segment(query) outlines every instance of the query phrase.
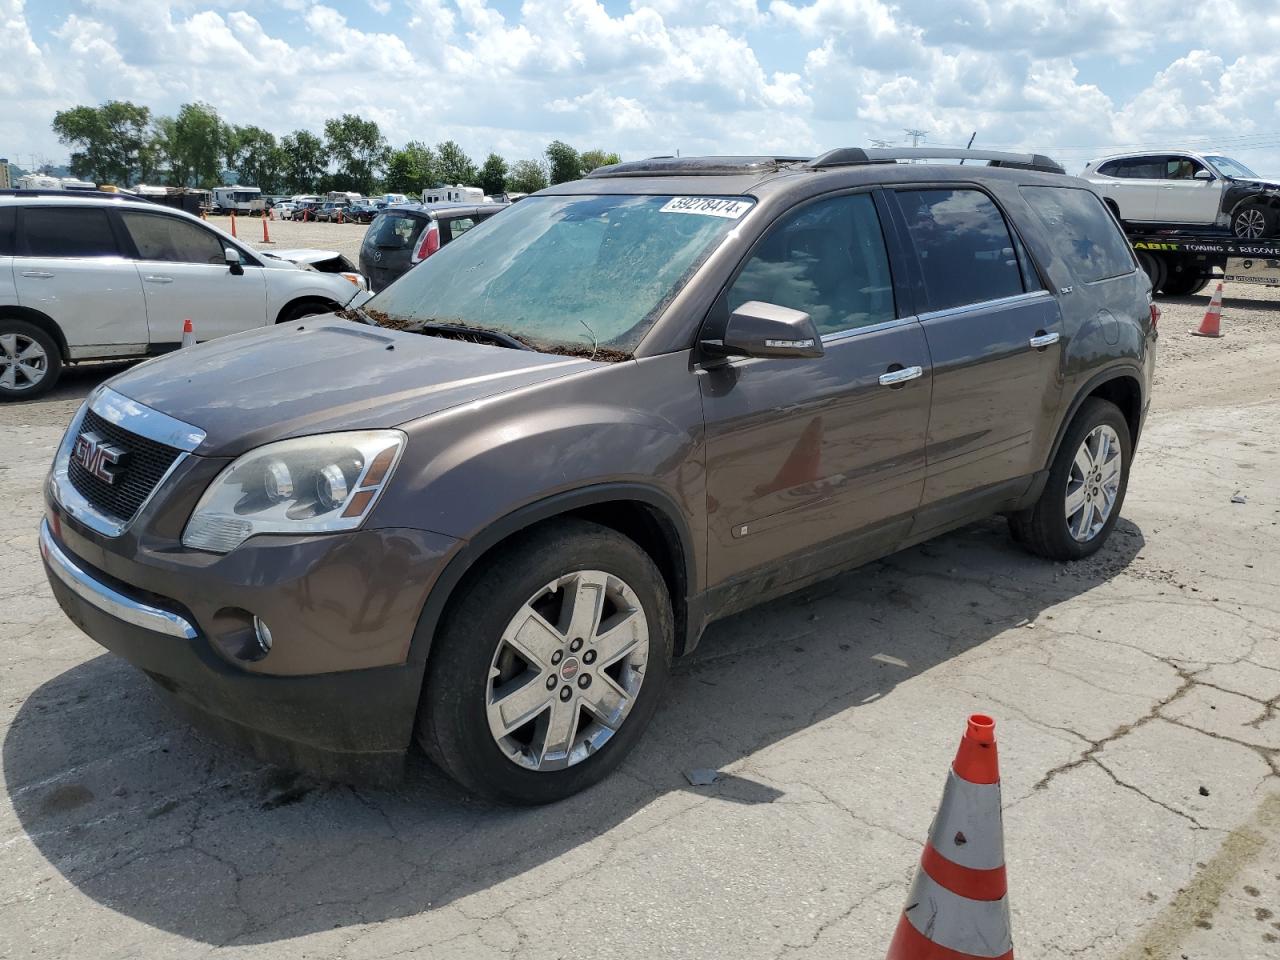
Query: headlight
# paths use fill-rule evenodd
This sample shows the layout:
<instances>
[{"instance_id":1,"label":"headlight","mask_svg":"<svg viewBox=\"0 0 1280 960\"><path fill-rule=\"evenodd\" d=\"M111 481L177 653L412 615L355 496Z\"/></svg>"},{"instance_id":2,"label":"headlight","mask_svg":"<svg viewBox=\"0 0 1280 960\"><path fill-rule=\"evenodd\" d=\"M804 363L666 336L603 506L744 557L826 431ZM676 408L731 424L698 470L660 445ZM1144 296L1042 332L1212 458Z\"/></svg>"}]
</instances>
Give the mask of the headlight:
<instances>
[{"instance_id":1,"label":"headlight","mask_svg":"<svg viewBox=\"0 0 1280 960\"><path fill-rule=\"evenodd\" d=\"M396 466L407 438L395 429L327 434L272 443L243 455L222 472L198 502L181 539L186 547L220 553L229 552L253 535L263 533L305 534L334 532L357 528L362 523Z\"/></svg>"}]
</instances>

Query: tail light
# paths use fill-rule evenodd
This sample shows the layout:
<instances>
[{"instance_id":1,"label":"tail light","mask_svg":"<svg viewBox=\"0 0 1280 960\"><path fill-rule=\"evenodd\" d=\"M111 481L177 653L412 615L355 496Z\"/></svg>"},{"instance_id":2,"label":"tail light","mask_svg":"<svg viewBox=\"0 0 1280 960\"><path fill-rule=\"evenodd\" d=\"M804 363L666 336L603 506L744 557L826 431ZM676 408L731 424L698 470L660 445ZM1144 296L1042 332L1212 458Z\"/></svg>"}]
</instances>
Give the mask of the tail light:
<instances>
[{"instance_id":1,"label":"tail light","mask_svg":"<svg viewBox=\"0 0 1280 960\"><path fill-rule=\"evenodd\" d=\"M424 231L411 257L411 264L416 264L426 259L440 249L440 237L437 223L432 221Z\"/></svg>"},{"instance_id":2,"label":"tail light","mask_svg":"<svg viewBox=\"0 0 1280 960\"><path fill-rule=\"evenodd\" d=\"M1152 331L1157 331L1161 313L1160 309L1156 303L1152 302L1150 305L1150 324Z\"/></svg>"}]
</instances>

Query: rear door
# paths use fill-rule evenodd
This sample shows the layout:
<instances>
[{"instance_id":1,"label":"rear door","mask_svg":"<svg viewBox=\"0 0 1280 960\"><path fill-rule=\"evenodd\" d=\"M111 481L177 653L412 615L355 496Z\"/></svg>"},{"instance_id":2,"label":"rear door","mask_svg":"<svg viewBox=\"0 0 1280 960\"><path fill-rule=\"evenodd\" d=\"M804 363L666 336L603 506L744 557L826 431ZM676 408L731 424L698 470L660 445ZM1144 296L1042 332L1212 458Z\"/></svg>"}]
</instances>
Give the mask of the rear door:
<instances>
[{"instance_id":1,"label":"rear door","mask_svg":"<svg viewBox=\"0 0 1280 960\"><path fill-rule=\"evenodd\" d=\"M757 299L810 313L822 337L826 356L814 359L743 359L699 372L707 439L707 495L710 583L725 584L767 576L775 586L857 558L890 551L902 537L921 496L931 379L929 357L922 330L907 304L897 304L881 220L871 193L858 193L817 200L783 216L757 244L708 320L719 324L740 304ZM880 379L891 372L901 375L896 385Z\"/></svg>"},{"instance_id":2,"label":"rear door","mask_svg":"<svg viewBox=\"0 0 1280 960\"><path fill-rule=\"evenodd\" d=\"M1160 191L1165 182L1166 156L1133 157L1115 161L1108 166L1108 174L1116 178L1116 182L1106 192L1117 204L1122 221L1155 222L1157 218L1157 207Z\"/></svg>"},{"instance_id":3,"label":"rear door","mask_svg":"<svg viewBox=\"0 0 1280 960\"><path fill-rule=\"evenodd\" d=\"M946 187L898 190L894 193L905 229L914 250L922 303L920 319L933 365L933 391L927 443L928 469L917 533L950 521L948 516L926 509L960 498L1007 493L1004 489L1044 465L1033 462L1041 432L1052 422L1061 390L1059 375L1062 324L1057 300L1043 287L1021 245L992 197L976 187ZM956 503L961 512L968 510L967 499Z\"/></svg>"},{"instance_id":4,"label":"rear door","mask_svg":"<svg viewBox=\"0 0 1280 960\"><path fill-rule=\"evenodd\" d=\"M17 247L19 254L14 263L14 278L19 304L48 315L61 329L73 359L144 354L148 343L147 318L140 277L134 264L125 254L105 206L35 205L19 208Z\"/></svg>"},{"instance_id":5,"label":"rear door","mask_svg":"<svg viewBox=\"0 0 1280 960\"><path fill-rule=\"evenodd\" d=\"M232 273L225 260L224 239L201 224L163 213L122 210L118 213L134 249L145 295L148 327L152 344L180 343L185 319L192 319L196 340L203 341L264 325L267 321L264 269L245 260L242 274Z\"/></svg>"}]
</instances>

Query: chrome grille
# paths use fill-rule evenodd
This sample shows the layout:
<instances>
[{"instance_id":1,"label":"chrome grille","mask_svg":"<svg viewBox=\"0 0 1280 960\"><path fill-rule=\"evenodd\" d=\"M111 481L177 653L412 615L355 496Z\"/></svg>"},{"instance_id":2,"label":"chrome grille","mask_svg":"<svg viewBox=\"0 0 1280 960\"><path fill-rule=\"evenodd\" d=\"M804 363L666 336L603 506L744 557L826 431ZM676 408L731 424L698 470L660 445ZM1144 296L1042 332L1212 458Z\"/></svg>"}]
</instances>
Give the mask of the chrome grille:
<instances>
[{"instance_id":1,"label":"chrome grille","mask_svg":"<svg viewBox=\"0 0 1280 960\"><path fill-rule=\"evenodd\" d=\"M126 456L115 472L115 481L110 483L89 472L73 456L68 466L67 476L75 489L99 512L124 524L130 521L183 451L134 433L108 421L91 410L87 410L79 434L94 433L126 451Z\"/></svg>"}]
</instances>

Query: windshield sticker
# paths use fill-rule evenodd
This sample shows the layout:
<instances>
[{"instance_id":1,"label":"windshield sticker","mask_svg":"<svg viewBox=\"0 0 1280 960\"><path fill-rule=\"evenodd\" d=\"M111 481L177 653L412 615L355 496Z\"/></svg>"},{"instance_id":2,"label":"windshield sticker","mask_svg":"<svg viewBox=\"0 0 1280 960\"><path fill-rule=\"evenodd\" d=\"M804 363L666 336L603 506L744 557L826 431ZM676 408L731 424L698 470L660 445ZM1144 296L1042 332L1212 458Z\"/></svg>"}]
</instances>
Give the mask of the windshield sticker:
<instances>
[{"instance_id":1,"label":"windshield sticker","mask_svg":"<svg viewBox=\"0 0 1280 960\"><path fill-rule=\"evenodd\" d=\"M671 200L661 208L659 212L704 215L736 220L749 210L753 204L749 201L710 197L678 197Z\"/></svg>"}]
</instances>

